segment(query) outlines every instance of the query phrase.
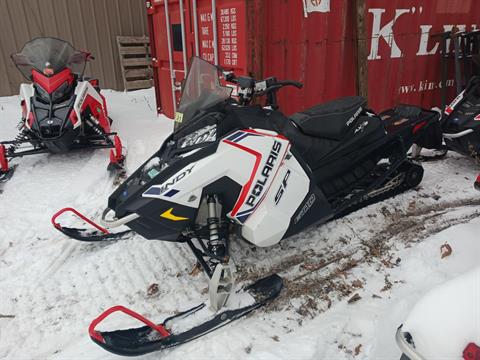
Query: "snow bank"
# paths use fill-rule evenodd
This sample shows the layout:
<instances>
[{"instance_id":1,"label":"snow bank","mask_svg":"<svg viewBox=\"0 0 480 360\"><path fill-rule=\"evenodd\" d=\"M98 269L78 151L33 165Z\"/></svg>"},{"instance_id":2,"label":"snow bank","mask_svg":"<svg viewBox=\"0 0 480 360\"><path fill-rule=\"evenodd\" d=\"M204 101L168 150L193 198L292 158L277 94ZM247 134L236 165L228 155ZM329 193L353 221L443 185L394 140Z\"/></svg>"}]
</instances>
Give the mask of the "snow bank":
<instances>
[{"instance_id":1,"label":"snow bank","mask_svg":"<svg viewBox=\"0 0 480 360\"><path fill-rule=\"evenodd\" d=\"M442 358L455 359L462 359L462 352L470 342L480 344L480 266L476 269L437 287L432 290L416 304L404 324L403 329L411 334L418 352L428 359ZM476 249L477 260L480 253L480 243L478 239L472 247L472 254Z\"/></svg>"}]
</instances>

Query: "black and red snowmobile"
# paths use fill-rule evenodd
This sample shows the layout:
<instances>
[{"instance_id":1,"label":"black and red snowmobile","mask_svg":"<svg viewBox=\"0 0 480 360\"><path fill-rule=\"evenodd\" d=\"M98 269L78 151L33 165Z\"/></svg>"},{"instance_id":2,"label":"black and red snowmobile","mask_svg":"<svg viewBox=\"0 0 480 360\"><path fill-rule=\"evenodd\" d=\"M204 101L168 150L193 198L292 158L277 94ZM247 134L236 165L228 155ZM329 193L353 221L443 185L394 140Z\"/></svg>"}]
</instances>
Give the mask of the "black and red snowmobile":
<instances>
[{"instance_id":1,"label":"black and red snowmobile","mask_svg":"<svg viewBox=\"0 0 480 360\"><path fill-rule=\"evenodd\" d=\"M416 143L417 147L414 150L414 157L418 160L423 159L428 160L437 159L445 156L448 151L453 151L473 158L480 164L480 76L473 76L468 83L464 90L460 92L450 104L445 107L439 118L439 121L432 124L429 128ZM422 148L433 150L437 153L433 156L421 156L420 153ZM478 175L474 183L475 189L480 190L480 175Z\"/></svg>"},{"instance_id":2,"label":"black and red snowmobile","mask_svg":"<svg viewBox=\"0 0 480 360\"><path fill-rule=\"evenodd\" d=\"M417 143L417 147L414 151L414 159L434 159L444 157L449 150L475 158L480 164L480 31L461 32L457 27L455 31L449 31L434 35L442 38L442 47L441 66L441 109L437 109L441 114L440 121L435 124L423 135L423 139ZM457 95L453 101L448 105L447 100L448 91L447 82L449 64L450 60L454 60L455 80ZM421 147L434 150L435 156L420 156ZM480 191L480 175L478 175L474 183L475 188ZM454 50L449 52L448 48L450 43L454 43Z\"/></svg>"},{"instance_id":3,"label":"black and red snowmobile","mask_svg":"<svg viewBox=\"0 0 480 360\"><path fill-rule=\"evenodd\" d=\"M465 89L454 99L452 103L445 108L442 120L442 126L443 138L447 148L454 151L475 158L480 164L480 76L473 76ZM476 189L480 191L480 175L478 175L474 184Z\"/></svg>"},{"instance_id":4,"label":"black and red snowmobile","mask_svg":"<svg viewBox=\"0 0 480 360\"><path fill-rule=\"evenodd\" d=\"M40 37L27 42L20 52L11 56L15 64L25 78L32 82L20 84L20 98L22 110L22 118L18 126L20 131L14 140L0 142L0 183L10 179L14 170L9 161L13 158L42 153L62 153L77 149L88 149L111 148L109 170L119 169L123 168L124 156L122 152L122 144L117 134L111 131L111 120L108 116L105 98L100 92L98 79L88 79L83 76L87 61L94 59L89 52L76 50L71 44L61 39L46 37Z\"/></svg>"},{"instance_id":5,"label":"black and red snowmobile","mask_svg":"<svg viewBox=\"0 0 480 360\"><path fill-rule=\"evenodd\" d=\"M175 346L200 337L264 305L278 296L282 287L282 278L274 274L236 291L234 262L230 252L230 236L235 233L255 246L272 246L310 226L343 216L358 209L404 192L417 186L423 178L423 167L407 159L407 151L422 132L438 117L437 113L406 106L397 108L382 119L365 107L367 101L360 97L347 97L313 107L288 117L278 110L277 91L286 86L301 88L302 84L295 81L280 81L274 77L258 80L248 77L237 77L199 58L194 58L183 86L182 95L176 116L177 125L174 132L151 157L130 176L110 197L100 226L71 208L62 209L52 217L52 224L65 235L83 241L102 241L125 238L130 230L146 238L183 243L190 248L209 280L209 307L203 304L169 318L160 323L155 323L130 310L120 306L110 308L92 322L89 332L93 341L107 350L122 355L138 355ZM143 322L144 326L132 329L109 331L97 330L97 326L109 315L119 310ZM68 212L75 214L94 227L95 231L70 227L60 224L59 217ZM265 106L253 105L252 99L266 95ZM238 97L232 97L232 87L226 86L227 81L238 86ZM120 232L109 231L123 226L131 228ZM236 300L249 300L241 304Z\"/></svg>"}]
</instances>

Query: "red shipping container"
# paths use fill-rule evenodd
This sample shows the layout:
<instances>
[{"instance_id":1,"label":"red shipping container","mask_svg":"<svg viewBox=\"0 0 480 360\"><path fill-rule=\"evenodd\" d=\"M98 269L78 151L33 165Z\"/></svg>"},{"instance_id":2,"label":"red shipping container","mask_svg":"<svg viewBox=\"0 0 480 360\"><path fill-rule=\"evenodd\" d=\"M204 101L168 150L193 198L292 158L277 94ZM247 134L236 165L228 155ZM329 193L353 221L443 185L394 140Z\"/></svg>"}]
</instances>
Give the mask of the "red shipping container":
<instances>
[{"instance_id":1,"label":"red shipping container","mask_svg":"<svg viewBox=\"0 0 480 360\"><path fill-rule=\"evenodd\" d=\"M147 3L154 69L158 111L173 118L175 110L174 96L178 100L180 93L180 84L190 57L196 55L229 69L234 69L237 74L249 74L259 79L271 76L304 82L303 90L285 89L280 93L279 102L283 111L291 113L324 101L356 93L357 71L356 1L345 0L155 0ZM425 107L440 106L441 101L440 92L440 40L431 35L450 30L455 26L466 31L476 29L480 19L475 0L366 0L365 14L368 74L368 94L369 106L378 111L403 103L417 104ZM454 95L453 64L450 66L447 84L450 98ZM449 52L453 46L449 43Z\"/></svg>"}]
</instances>

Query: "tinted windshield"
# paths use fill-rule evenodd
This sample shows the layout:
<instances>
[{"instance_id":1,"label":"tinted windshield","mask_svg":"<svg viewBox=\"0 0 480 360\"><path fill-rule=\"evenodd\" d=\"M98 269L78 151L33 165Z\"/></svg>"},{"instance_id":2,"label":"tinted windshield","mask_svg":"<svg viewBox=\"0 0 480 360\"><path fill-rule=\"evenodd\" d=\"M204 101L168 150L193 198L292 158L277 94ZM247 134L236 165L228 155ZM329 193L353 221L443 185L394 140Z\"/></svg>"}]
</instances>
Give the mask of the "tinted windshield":
<instances>
[{"instance_id":1,"label":"tinted windshield","mask_svg":"<svg viewBox=\"0 0 480 360\"><path fill-rule=\"evenodd\" d=\"M191 123L199 112L208 108L229 98L232 92L232 88L220 85L220 73L217 67L195 56L192 61L185 81L181 99L177 110L176 119L177 123L176 132L182 129L187 125Z\"/></svg>"},{"instance_id":2,"label":"tinted windshield","mask_svg":"<svg viewBox=\"0 0 480 360\"><path fill-rule=\"evenodd\" d=\"M65 41L54 38L37 38L26 43L20 53L12 55L12 58L17 67L26 78L31 80L32 72L32 68L42 73L49 76L57 73L67 67L74 73L81 76L85 67L88 54L74 49L72 45Z\"/></svg>"}]
</instances>

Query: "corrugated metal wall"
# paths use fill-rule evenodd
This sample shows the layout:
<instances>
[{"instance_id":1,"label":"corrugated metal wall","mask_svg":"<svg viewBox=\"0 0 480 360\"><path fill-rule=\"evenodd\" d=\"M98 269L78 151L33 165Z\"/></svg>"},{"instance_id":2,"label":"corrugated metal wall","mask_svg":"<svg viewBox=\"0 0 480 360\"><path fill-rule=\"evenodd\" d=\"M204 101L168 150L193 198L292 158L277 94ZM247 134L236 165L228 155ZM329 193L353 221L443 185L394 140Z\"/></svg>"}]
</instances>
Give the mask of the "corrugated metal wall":
<instances>
[{"instance_id":1,"label":"corrugated metal wall","mask_svg":"<svg viewBox=\"0 0 480 360\"><path fill-rule=\"evenodd\" d=\"M89 50L96 58L87 67L87 75L92 75L99 79L102 88L123 89L123 85L116 41L116 35L131 36L148 35L147 26L145 4L144 0L0 0L0 96L10 95L18 93L18 85L24 80L10 58L11 54L19 51L28 40L41 36L52 36L61 38L71 42L77 49Z\"/></svg>"}]
</instances>

